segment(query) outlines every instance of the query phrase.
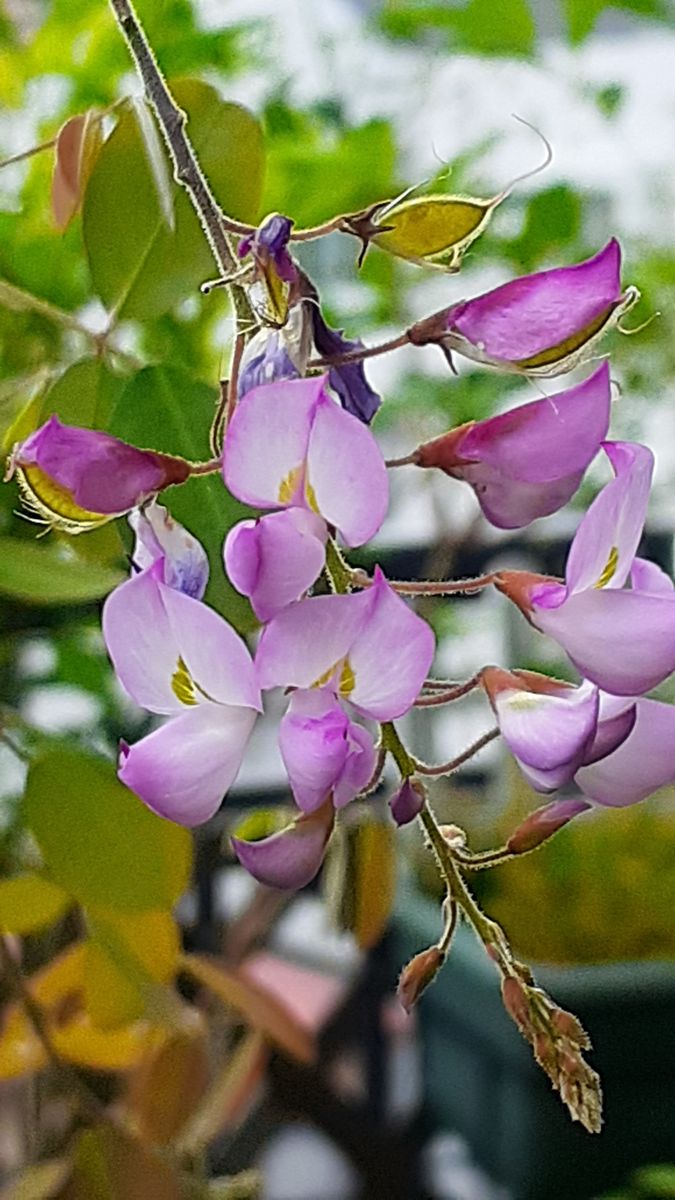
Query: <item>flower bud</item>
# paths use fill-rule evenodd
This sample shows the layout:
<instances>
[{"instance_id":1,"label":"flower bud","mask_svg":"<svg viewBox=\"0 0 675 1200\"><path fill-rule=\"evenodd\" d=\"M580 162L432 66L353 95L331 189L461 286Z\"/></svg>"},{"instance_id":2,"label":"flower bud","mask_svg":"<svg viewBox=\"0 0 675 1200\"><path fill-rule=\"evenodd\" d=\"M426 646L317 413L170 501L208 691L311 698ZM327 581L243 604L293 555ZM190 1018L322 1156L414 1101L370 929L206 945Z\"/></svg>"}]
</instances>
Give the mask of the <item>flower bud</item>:
<instances>
[{"instance_id":1,"label":"flower bud","mask_svg":"<svg viewBox=\"0 0 675 1200\"><path fill-rule=\"evenodd\" d=\"M15 473L26 504L40 515L47 524L73 534L95 527L132 509L169 485L185 482L189 475L191 466L184 459L136 448L106 433L62 424L56 416L51 416L47 422L14 448L8 466L7 479Z\"/></svg>"},{"instance_id":2,"label":"flower bud","mask_svg":"<svg viewBox=\"0 0 675 1200\"><path fill-rule=\"evenodd\" d=\"M436 945L417 954L404 968L399 979L397 990L397 995L399 1000L406 1012L410 1013L412 1009L426 988L435 978L444 960L445 955Z\"/></svg>"},{"instance_id":3,"label":"flower bud","mask_svg":"<svg viewBox=\"0 0 675 1200\"><path fill-rule=\"evenodd\" d=\"M420 780L409 777L404 779L400 787L389 800L389 804L392 815L397 825L402 826L412 821L420 812L424 803L425 795L424 786Z\"/></svg>"},{"instance_id":4,"label":"flower bud","mask_svg":"<svg viewBox=\"0 0 675 1200\"><path fill-rule=\"evenodd\" d=\"M541 807L529 815L514 832L507 841L507 849L511 854L518 855L535 849L549 838L581 812L587 811L590 805L581 799L571 798L554 801Z\"/></svg>"},{"instance_id":5,"label":"flower bud","mask_svg":"<svg viewBox=\"0 0 675 1200\"><path fill-rule=\"evenodd\" d=\"M142 509L136 510L129 515L128 520L137 538L132 558L133 566L140 570L148 569L159 559L163 559L163 571L162 580L165 584L198 600L202 599L209 577L209 561L201 543L173 518L166 508L154 502Z\"/></svg>"}]
</instances>

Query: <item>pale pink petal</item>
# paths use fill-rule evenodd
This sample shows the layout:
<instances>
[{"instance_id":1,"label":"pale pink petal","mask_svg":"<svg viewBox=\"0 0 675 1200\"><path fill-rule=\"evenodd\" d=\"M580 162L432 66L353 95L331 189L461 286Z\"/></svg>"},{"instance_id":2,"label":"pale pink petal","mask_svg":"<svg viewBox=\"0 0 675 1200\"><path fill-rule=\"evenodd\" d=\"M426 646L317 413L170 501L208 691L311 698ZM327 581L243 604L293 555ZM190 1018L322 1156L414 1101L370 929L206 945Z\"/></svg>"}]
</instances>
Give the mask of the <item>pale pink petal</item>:
<instances>
[{"instance_id":1,"label":"pale pink petal","mask_svg":"<svg viewBox=\"0 0 675 1200\"><path fill-rule=\"evenodd\" d=\"M576 493L584 474L583 470L547 483L524 483L504 476L495 468L483 463L472 464L452 472L455 477L460 478L473 487L483 514L496 528L507 529L522 528L536 519L547 516L559 510Z\"/></svg>"},{"instance_id":2,"label":"pale pink petal","mask_svg":"<svg viewBox=\"0 0 675 1200\"><path fill-rule=\"evenodd\" d=\"M629 574L642 533L649 497L654 460L651 451L637 443L605 442L604 447L615 471L615 478L603 488L588 509L579 526L570 548L566 569L566 581L569 594L579 593L588 588L602 587L621 588Z\"/></svg>"},{"instance_id":3,"label":"pale pink petal","mask_svg":"<svg viewBox=\"0 0 675 1200\"><path fill-rule=\"evenodd\" d=\"M226 571L235 587L250 598L254 612L260 621L267 622L290 603L300 598L316 580L325 564L326 523L309 510L293 507L258 519L239 523L228 534L224 549Z\"/></svg>"},{"instance_id":4,"label":"pale pink petal","mask_svg":"<svg viewBox=\"0 0 675 1200\"><path fill-rule=\"evenodd\" d=\"M379 529L387 512L389 493L387 474L383 458L373 434L360 420L346 412L324 394L318 402L308 448L306 486L308 500L328 523L336 527L348 546L359 546L370 540Z\"/></svg>"},{"instance_id":5,"label":"pale pink petal","mask_svg":"<svg viewBox=\"0 0 675 1200\"><path fill-rule=\"evenodd\" d=\"M256 655L256 666L260 687L265 690L279 686L309 688L344 659L359 633L366 627L375 599L370 588L362 592L349 595L331 595L308 598L291 605L276 616L263 630Z\"/></svg>"},{"instance_id":6,"label":"pale pink petal","mask_svg":"<svg viewBox=\"0 0 675 1200\"><path fill-rule=\"evenodd\" d=\"M334 787L333 802L336 809L340 809L352 801L366 786L373 776L377 759L377 753L372 736L369 731L353 722L349 722L346 736L348 751L342 772Z\"/></svg>"},{"instance_id":7,"label":"pale pink petal","mask_svg":"<svg viewBox=\"0 0 675 1200\"><path fill-rule=\"evenodd\" d=\"M375 573L373 586L369 590L375 601L367 621L349 651L349 662L354 675L354 685L348 699L360 713L375 720L388 721L404 714L412 705L428 673L434 655L435 639L430 627L393 591L378 568Z\"/></svg>"},{"instance_id":8,"label":"pale pink petal","mask_svg":"<svg viewBox=\"0 0 675 1200\"><path fill-rule=\"evenodd\" d=\"M568 767L570 779L595 734L599 708L598 689L585 682L580 688L562 688L556 693L536 693L519 689L501 690L492 702L504 741L518 760L529 766L546 771L563 766Z\"/></svg>"},{"instance_id":9,"label":"pale pink petal","mask_svg":"<svg viewBox=\"0 0 675 1200\"><path fill-rule=\"evenodd\" d=\"M316 405L323 392L324 377L317 378L279 381L253 389L239 401L227 430L224 451L224 480L229 490L241 500L257 508L274 508L302 502L296 487L302 487L303 471Z\"/></svg>"},{"instance_id":10,"label":"pale pink petal","mask_svg":"<svg viewBox=\"0 0 675 1200\"><path fill-rule=\"evenodd\" d=\"M574 778L584 794L596 803L606 806L619 807L635 803L647 797L664 785L675 782L675 707L654 700L640 699L637 703L637 717L633 730L615 751L592 765L583 767Z\"/></svg>"},{"instance_id":11,"label":"pale pink petal","mask_svg":"<svg viewBox=\"0 0 675 1200\"><path fill-rule=\"evenodd\" d=\"M634 558L631 570L630 577L633 590L646 593L657 594L667 594L672 593L675 587L673 581L661 568L651 561L640 558Z\"/></svg>"},{"instance_id":12,"label":"pale pink petal","mask_svg":"<svg viewBox=\"0 0 675 1200\"><path fill-rule=\"evenodd\" d=\"M198 703L205 699L228 705L241 705L261 710L260 696L252 660L243 641L220 615L206 605L159 583L162 602L169 620L174 642L179 648L179 653L196 687L196 699Z\"/></svg>"},{"instance_id":13,"label":"pale pink petal","mask_svg":"<svg viewBox=\"0 0 675 1200\"><path fill-rule=\"evenodd\" d=\"M261 883L284 890L297 890L311 881L319 871L332 830L335 814L329 804L322 809L309 815L303 814L283 830L258 841L246 841L233 836L231 842L238 859L248 872Z\"/></svg>"},{"instance_id":14,"label":"pale pink petal","mask_svg":"<svg viewBox=\"0 0 675 1200\"><path fill-rule=\"evenodd\" d=\"M281 722L279 732L279 746L296 803L303 812L313 812L323 805L341 775L349 752L348 735L350 722L346 714L331 692L321 689L298 691L293 695L287 712Z\"/></svg>"},{"instance_id":15,"label":"pale pink petal","mask_svg":"<svg viewBox=\"0 0 675 1200\"><path fill-rule=\"evenodd\" d=\"M589 589L570 597L557 608L535 607L530 619L536 627L556 640L566 652L581 674L608 692L623 696L634 696L649 691L675 670L675 596L642 594L628 590L604 589Z\"/></svg>"},{"instance_id":16,"label":"pale pink petal","mask_svg":"<svg viewBox=\"0 0 675 1200\"><path fill-rule=\"evenodd\" d=\"M102 618L103 636L116 673L125 690L137 704L155 713L170 714L182 711L183 706L172 688L172 679L181 650L162 600L161 585L157 577L162 567L161 561L157 567L134 576L111 593L104 604Z\"/></svg>"},{"instance_id":17,"label":"pale pink petal","mask_svg":"<svg viewBox=\"0 0 675 1200\"><path fill-rule=\"evenodd\" d=\"M191 826L203 823L216 812L225 794L237 776L255 719L255 712L250 709L207 704L200 704L186 711L132 746L122 749L119 778L157 814L180 824Z\"/></svg>"}]
</instances>

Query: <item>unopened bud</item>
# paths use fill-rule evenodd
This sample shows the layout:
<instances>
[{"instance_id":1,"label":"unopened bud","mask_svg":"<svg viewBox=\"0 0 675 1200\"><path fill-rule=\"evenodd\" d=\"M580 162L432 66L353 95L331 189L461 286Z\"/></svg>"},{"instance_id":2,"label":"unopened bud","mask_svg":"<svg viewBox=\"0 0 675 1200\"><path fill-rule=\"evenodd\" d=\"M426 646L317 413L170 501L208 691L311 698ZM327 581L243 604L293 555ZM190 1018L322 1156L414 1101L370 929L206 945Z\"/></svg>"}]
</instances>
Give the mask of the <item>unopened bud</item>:
<instances>
[{"instance_id":1,"label":"unopened bud","mask_svg":"<svg viewBox=\"0 0 675 1200\"><path fill-rule=\"evenodd\" d=\"M397 990L398 999L406 1012L410 1013L413 1007L429 984L434 980L446 956L436 945L417 954L404 968L399 979Z\"/></svg>"},{"instance_id":2,"label":"unopened bud","mask_svg":"<svg viewBox=\"0 0 675 1200\"><path fill-rule=\"evenodd\" d=\"M400 787L390 798L389 803L392 815L397 825L402 826L413 820L420 812L423 806L425 798L425 788L421 781L413 777L405 778Z\"/></svg>"},{"instance_id":3,"label":"unopened bud","mask_svg":"<svg viewBox=\"0 0 675 1200\"><path fill-rule=\"evenodd\" d=\"M525 1026L529 1021L529 1007L526 987L519 979L513 976L509 976L503 979L501 987L502 996L505 1009L518 1026Z\"/></svg>"},{"instance_id":4,"label":"unopened bud","mask_svg":"<svg viewBox=\"0 0 675 1200\"><path fill-rule=\"evenodd\" d=\"M460 849L466 846L467 836L465 831L460 827L454 824L447 824L439 827L441 833L444 839L449 846L454 849Z\"/></svg>"},{"instance_id":5,"label":"unopened bud","mask_svg":"<svg viewBox=\"0 0 675 1200\"><path fill-rule=\"evenodd\" d=\"M508 839L507 848L511 854L518 855L535 849L581 812L588 809L588 804L581 799L569 798L571 799L556 800L536 810L527 817Z\"/></svg>"}]
</instances>

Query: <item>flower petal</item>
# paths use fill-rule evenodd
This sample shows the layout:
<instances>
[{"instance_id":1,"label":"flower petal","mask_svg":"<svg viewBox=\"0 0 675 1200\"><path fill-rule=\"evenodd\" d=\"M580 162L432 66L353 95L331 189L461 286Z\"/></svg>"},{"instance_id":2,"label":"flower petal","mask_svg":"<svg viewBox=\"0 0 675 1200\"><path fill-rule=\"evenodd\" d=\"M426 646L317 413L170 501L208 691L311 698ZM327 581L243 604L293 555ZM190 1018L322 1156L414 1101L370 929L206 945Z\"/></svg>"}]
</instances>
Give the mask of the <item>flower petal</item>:
<instances>
[{"instance_id":1,"label":"flower petal","mask_svg":"<svg viewBox=\"0 0 675 1200\"><path fill-rule=\"evenodd\" d=\"M303 812L314 812L323 805L342 773L349 751L348 739L349 719L333 694L323 689L316 689L311 691L300 690L294 693L288 711L282 719L279 732L279 746L296 803Z\"/></svg>"},{"instance_id":2,"label":"flower petal","mask_svg":"<svg viewBox=\"0 0 675 1200\"><path fill-rule=\"evenodd\" d=\"M552 269L515 279L483 295L456 305L448 313L448 329L451 334L458 334L468 343L464 348L460 341L453 348L468 354L473 346L485 360L500 360L523 367L543 365L536 361L550 351L558 358L568 352L568 344L586 333L585 341L589 340L594 327L608 317L621 300L620 270L621 258L619 244L614 238L597 255L577 265Z\"/></svg>"},{"instance_id":3,"label":"flower petal","mask_svg":"<svg viewBox=\"0 0 675 1200\"><path fill-rule=\"evenodd\" d=\"M397 825L402 826L411 822L421 811L424 804L425 794L423 785L416 780L409 777L404 779L397 791L390 797L389 804L392 815Z\"/></svg>"},{"instance_id":4,"label":"flower petal","mask_svg":"<svg viewBox=\"0 0 675 1200\"><path fill-rule=\"evenodd\" d=\"M132 559L135 566L141 570L148 568L159 559L163 559L163 573L162 580L165 584L198 600L202 598L209 578L209 561L201 543L174 520L166 508L153 501L143 509L136 509L127 518L136 536L136 541Z\"/></svg>"},{"instance_id":5,"label":"flower petal","mask_svg":"<svg viewBox=\"0 0 675 1200\"><path fill-rule=\"evenodd\" d=\"M256 666L260 687L265 690L279 686L309 688L345 658L357 636L366 625L375 599L370 588L362 592L349 595L329 595L309 598L290 605L270 621L263 630L256 654Z\"/></svg>"},{"instance_id":6,"label":"flower petal","mask_svg":"<svg viewBox=\"0 0 675 1200\"><path fill-rule=\"evenodd\" d=\"M184 707L173 690L171 682L181 652L179 643L164 606L157 573L163 569L160 561L157 568L134 576L111 593L104 604L102 618L103 636L116 673L123 687L135 702L152 712L163 714L182 712Z\"/></svg>"},{"instance_id":7,"label":"flower petal","mask_svg":"<svg viewBox=\"0 0 675 1200\"><path fill-rule=\"evenodd\" d=\"M637 702L624 702L620 711L616 711L613 715L600 718L595 736L590 748L584 756L583 765L589 765L596 762L614 752L630 734L635 724L637 716ZM601 698L601 715L603 710L602 697Z\"/></svg>"},{"instance_id":8,"label":"flower petal","mask_svg":"<svg viewBox=\"0 0 675 1200\"><path fill-rule=\"evenodd\" d=\"M333 793L334 807L338 810L350 803L366 786L372 778L376 766L377 754L371 732L353 722L349 722L346 736L348 751L340 778L336 782Z\"/></svg>"},{"instance_id":9,"label":"flower petal","mask_svg":"<svg viewBox=\"0 0 675 1200\"><path fill-rule=\"evenodd\" d=\"M290 603L299 599L317 579L324 565L327 530L324 521L308 510L294 507L251 521L241 522L229 532L224 549L226 571L235 587L250 598L254 612L260 621L267 622Z\"/></svg>"},{"instance_id":10,"label":"flower petal","mask_svg":"<svg viewBox=\"0 0 675 1200\"><path fill-rule=\"evenodd\" d=\"M261 883L284 890L296 890L304 886L314 878L321 867L334 822L334 810L329 802L314 813L301 815L291 824L281 831L258 841L248 841L232 836L231 840L234 851L243 867Z\"/></svg>"},{"instance_id":11,"label":"flower petal","mask_svg":"<svg viewBox=\"0 0 675 1200\"><path fill-rule=\"evenodd\" d=\"M318 402L307 455L307 480L309 501L328 522L339 530L348 546L363 545L378 531L386 514L389 497L387 471L376 440L366 426L324 395Z\"/></svg>"},{"instance_id":12,"label":"flower petal","mask_svg":"<svg viewBox=\"0 0 675 1200\"><path fill-rule=\"evenodd\" d=\"M330 368L328 378L329 385L337 394L344 410L366 424L370 423L381 404L381 398L368 383L363 362L341 364ZM345 338L341 331L332 329L325 321L317 304L311 304L311 315L313 327L314 342L319 355L329 359L357 349L363 349L363 344L359 339L352 340Z\"/></svg>"},{"instance_id":13,"label":"flower petal","mask_svg":"<svg viewBox=\"0 0 675 1200\"><path fill-rule=\"evenodd\" d=\"M606 691L622 696L634 696L648 691L666 678L675 668L675 595L650 595L608 588L587 590L571 596L557 608L534 607L529 618L536 627L556 640L566 652L580 673Z\"/></svg>"},{"instance_id":14,"label":"flower petal","mask_svg":"<svg viewBox=\"0 0 675 1200\"><path fill-rule=\"evenodd\" d=\"M502 529L513 529L522 528L536 519L550 515L565 505L578 489L584 474L583 470L547 483L523 483L504 476L495 468L482 463L468 465L460 471L452 472L473 487L483 514L496 527Z\"/></svg>"},{"instance_id":15,"label":"flower petal","mask_svg":"<svg viewBox=\"0 0 675 1200\"><path fill-rule=\"evenodd\" d=\"M390 587L381 571L377 568L374 575L374 582L370 590L374 603L367 620L349 652L349 660L354 676L354 686L348 698L358 712L375 720L386 721L402 716L412 706L428 673L435 652L435 638L430 628Z\"/></svg>"},{"instance_id":16,"label":"flower petal","mask_svg":"<svg viewBox=\"0 0 675 1200\"><path fill-rule=\"evenodd\" d=\"M158 815L187 826L200 825L214 814L238 773L255 719L255 712L250 709L208 704L200 704L167 723L134 745L123 749L118 777Z\"/></svg>"},{"instance_id":17,"label":"flower petal","mask_svg":"<svg viewBox=\"0 0 675 1200\"><path fill-rule=\"evenodd\" d=\"M159 583L163 604L182 659L197 688L196 701L201 704L201 697L226 705L241 705L261 711L260 696L252 660L245 644L228 623L217 613L206 605Z\"/></svg>"},{"instance_id":18,"label":"flower petal","mask_svg":"<svg viewBox=\"0 0 675 1200\"><path fill-rule=\"evenodd\" d=\"M637 704L637 716L633 730L616 750L601 760L578 771L575 778L579 787L593 802L607 806L625 806L642 800L666 784L675 782L675 707L654 700L638 699Z\"/></svg>"},{"instance_id":19,"label":"flower petal","mask_svg":"<svg viewBox=\"0 0 675 1200\"><path fill-rule=\"evenodd\" d=\"M565 765L569 770L569 779L573 775L595 733L599 708L598 688L585 682L578 688L562 685L557 693L536 693L521 689L500 690L492 702L504 741L518 760L534 768L545 771Z\"/></svg>"},{"instance_id":20,"label":"flower petal","mask_svg":"<svg viewBox=\"0 0 675 1200\"><path fill-rule=\"evenodd\" d=\"M638 557L633 560L630 576L633 590L645 593L666 595L673 592L675 585L670 577L658 566L653 562Z\"/></svg>"},{"instance_id":21,"label":"flower petal","mask_svg":"<svg viewBox=\"0 0 675 1200\"><path fill-rule=\"evenodd\" d=\"M604 447L615 472L615 478L603 488L588 509L578 528L569 551L566 568L566 583L570 595L589 588L621 588L626 581L641 537L649 498L654 459L650 450L637 443L605 442Z\"/></svg>"},{"instance_id":22,"label":"flower petal","mask_svg":"<svg viewBox=\"0 0 675 1200\"><path fill-rule=\"evenodd\" d=\"M242 398L235 410L227 430L224 451L224 477L226 486L239 499L258 508L274 508L296 503L293 474L304 466L316 405L323 392L324 377L277 382L253 389ZM298 475L296 484L302 486L302 477Z\"/></svg>"}]
</instances>

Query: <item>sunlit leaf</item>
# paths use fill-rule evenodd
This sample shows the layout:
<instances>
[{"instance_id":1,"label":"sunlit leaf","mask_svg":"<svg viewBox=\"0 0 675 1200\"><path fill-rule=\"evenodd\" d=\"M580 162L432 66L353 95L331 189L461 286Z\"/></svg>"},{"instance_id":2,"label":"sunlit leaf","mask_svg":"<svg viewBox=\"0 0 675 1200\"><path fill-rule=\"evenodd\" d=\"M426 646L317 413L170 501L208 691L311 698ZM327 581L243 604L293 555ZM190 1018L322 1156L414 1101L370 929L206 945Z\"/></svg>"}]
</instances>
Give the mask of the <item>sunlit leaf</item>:
<instances>
[{"instance_id":1,"label":"sunlit leaf","mask_svg":"<svg viewBox=\"0 0 675 1200\"><path fill-rule=\"evenodd\" d=\"M164 219L138 123L132 112L124 112L102 149L87 188L83 210L83 233L95 290L109 309L114 309L120 317L154 318L197 291L201 282L214 274L214 263L202 229L185 192L173 183L175 228L171 230ZM172 85L175 98L188 114L188 131L204 171L224 211L237 218L254 222L258 215L263 169L262 133L256 119L242 107L223 101L215 88L193 79Z\"/></svg>"},{"instance_id":2,"label":"sunlit leaf","mask_svg":"<svg viewBox=\"0 0 675 1200\"><path fill-rule=\"evenodd\" d=\"M133 1116L135 1126L143 1140L160 1145L172 1142L195 1111L208 1085L210 1059L206 1029L203 1022L196 1020L193 1028L176 1031L156 1044L150 1044L146 1054L131 1078L126 1104Z\"/></svg>"},{"instance_id":3,"label":"sunlit leaf","mask_svg":"<svg viewBox=\"0 0 675 1200\"><path fill-rule=\"evenodd\" d=\"M216 1136L226 1131L230 1132L245 1119L257 1094L269 1057L269 1049L261 1033L253 1029L243 1037L199 1105L180 1139L181 1150L193 1154L205 1149Z\"/></svg>"},{"instance_id":4,"label":"sunlit leaf","mask_svg":"<svg viewBox=\"0 0 675 1200\"><path fill-rule=\"evenodd\" d=\"M245 1023L258 1030L287 1054L301 1062L310 1063L316 1059L316 1048L313 1038L283 1006L260 987L243 978L235 972L224 968L214 960L201 955L189 954L182 957L182 967L189 975L219 998L225 1005L239 1013Z\"/></svg>"},{"instance_id":5,"label":"sunlit leaf","mask_svg":"<svg viewBox=\"0 0 675 1200\"><path fill-rule=\"evenodd\" d=\"M24 1012L18 1007L14 1007L3 1014L2 1028L0 1032L0 1080L18 1078L42 1069L48 1061L45 1049Z\"/></svg>"},{"instance_id":6,"label":"sunlit leaf","mask_svg":"<svg viewBox=\"0 0 675 1200\"><path fill-rule=\"evenodd\" d=\"M61 916L70 903L68 894L45 878L36 874L27 874L7 879L0 880L0 931L5 933L26 934L51 924Z\"/></svg>"},{"instance_id":7,"label":"sunlit leaf","mask_svg":"<svg viewBox=\"0 0 675 1200\"><path fill-rule=\"evenodd\" d=\"M95 112L89 111L70 118L60 129L57 137L51 195L52 211L56 227L63 232L79 209L86 186L103 142L100 117Z\"/></svg>"},{"instance_id":8,"label":"sunlit leaf","mask_svg":"<svg viewBox=\"0 0 675 1200\"><path fill-rule=\"evenodd\" d=\"M165 150L155 123L154 117L143 97L131 97L129 103L137 121L157 195L157 199L162 217L171 233L175 230L175 217L173 205L174 198Z\"/></svg>"},{"instance_id":9,"label":"sunlit leaf","mask_svg":"<svg viewBox=\"0 0 675 1200\"><path fill-rule=\"evenodd\" d=\"M574 45L580 43L592 32L602 14L609 10L621 10L663 21L672 21L672 11L664 0L564 0L563 7L567 18L569 38Z\"/></svg>"},{"instance_id":10,"label":"sunlit leaf","mask_svg":"<svg viewBox=\"0 0 675 1200\"><path fill-rule=\"evenodd\" d=\"M24 818L36 839L52 878L83 904L130 912L171 907L184 890L190 872L191 842L188 831L153 814L116 779L114 765L75 750L55 749L45 754L30 766L24 801Z\"/></svg>"},{"instance_id":11,"label":"sunlit leaf","mask_svg":"<svg viewBox=\"0 0 675 1200\"><path fill-rule=\"evenodd\" d=\"M140 371L128 383L112 415L109 431L140 448L150 446L159 451L177 454L194 461L209 459L208 433L217 403L216 391L195 379L186 371L164 366L154 366ZM223 485L222 474L217 474L192 478L179 487L168 489L161 498L176 518L204 544L212 565L210 582L205 599L239 629L250 629L254 623L248 602L227 582L222 565L222 545L227 532L235 522L249 515L250 511L233 498Z\"/></svg>"},{"instance_id":12,"label":"sunlit leaf","mask_svg":"<svg viewBox=\"0 0 675 1200\"><path fill-rule=\"evenodd\" d=\"M425 38L432 29L446 32L449 47L454 50L466 50L477 54L527 56L533 51L536 29L530 4L525 0L466 0L461 4L435 3L415 3L408 0L387 0L381 18L384 29L395 36L410 38Z\"/></svg>"},{"instance_id":13,"label":"sunlit leaf","mask_svg":"<svg viewBox=\"0 0 675 1200\"><path fill-rule=\"evenodd\" d=\"M146 1022L138 1022L113 1030L102 1030L93 1026L87 1014L81 1013L68 1023L50 1030L50 1039L58 1055L76 1065L103 1071L124 1072L136 1065L146 1050L149 1030Z\"/></svg>"},{"instance_id":14,"label":"sunlit leaf","mask_svg":"<svg viewBox=\"0 0 675 1200\"><path fill-rule=\"evenodd\" d=\"M123 573L111 567L82 561L76 553L68 548L27 539L27 538L0 537L0 593L30 604L55 605L89 603L106 595L125 578Z\"/></svg>"},{"instance_id":15,"label":"sunlit leaf","mask_svg":"<svg viewBox=\"0 0 675 1200\"><path fill-rule=\"evenodd\" d=\"M105 1030L126 1024L143 1016L157 984L166 984L174 978L179 952L179 932L171 913L161 911L126 914L90 909L88 913L91 936L86 942L84 987L85 1007L94 1025Z\"/></svg>"}]
</instances>

